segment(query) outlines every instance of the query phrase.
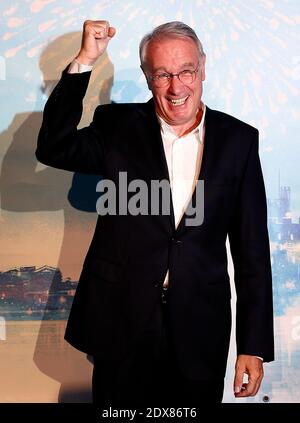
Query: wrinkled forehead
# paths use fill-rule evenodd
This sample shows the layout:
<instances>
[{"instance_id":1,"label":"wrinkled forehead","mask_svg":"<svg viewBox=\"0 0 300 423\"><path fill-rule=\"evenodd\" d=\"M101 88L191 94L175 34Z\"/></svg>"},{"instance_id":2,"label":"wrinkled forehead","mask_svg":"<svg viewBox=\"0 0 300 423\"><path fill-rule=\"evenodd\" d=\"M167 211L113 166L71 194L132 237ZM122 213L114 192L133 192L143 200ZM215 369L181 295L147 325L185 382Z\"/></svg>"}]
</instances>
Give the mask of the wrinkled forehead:
<instances>
[{"instance_id":1,"label":"wrinkled forehead","mask_svg":"<svg viewBox=\"0 0 300 423\"><path fill-rule=\"evenodd\" d=\"M179 68L187 67L196 67L200 59L200 53L196 42L189 37L173 35L171 36L166 36L153 39L149 41L145 47L144 58L144 63L148 69L155 70L162 69L166 70L167 67L174 67L175 65Z\"/></svg>"}]
</instances>

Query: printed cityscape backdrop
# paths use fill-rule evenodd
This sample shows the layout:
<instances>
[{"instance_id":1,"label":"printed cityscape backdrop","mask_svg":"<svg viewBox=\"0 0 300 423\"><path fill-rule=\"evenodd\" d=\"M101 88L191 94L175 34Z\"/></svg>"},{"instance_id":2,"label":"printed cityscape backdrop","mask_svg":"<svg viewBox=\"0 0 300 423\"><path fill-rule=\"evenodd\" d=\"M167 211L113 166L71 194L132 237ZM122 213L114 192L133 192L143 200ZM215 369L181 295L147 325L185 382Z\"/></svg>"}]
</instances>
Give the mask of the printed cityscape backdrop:
<instances>
[{"instance_id":1,"label":"printed cityscape backdrop","mask_svg":"<svg viewBox=\"0 0 300 423\"><path fill-rule=\"evenodd\" d=\"M300 191L299 164L300 151L299 134L300 104L299 98L300 64L299 46L300 40L300 5L298 0L189 0L145 1L95 0L3 0L0 6L0 179L1 201L0 228L0 327L2 322L64 321L68 317L83 260L91 238L96 218L95 208L97 176L75 175L38 164L34 155L37 134L41 123L43 107L61 72L76 54L80 45L80 33L84 19L107 19L117 30L117 35L109 45L108 53L101 59L94 71L84 105L84 116L79 126L88 125L97 104L111 102L136 102L149 100L150 95L139 67L138 44L144 33L160 23L172 20L183 20L194 28L202 41L207 56L206 79L204 86L204 102L210 107L225 111L257 127L260 132L260 154L265 180L268 202L268 217L273 273L276 343L276 362L268 366L263 391L274 402L298 402L300 397ZM225 391L225 400L234 401L230 396ZM261 401L262 396L250 401ZM2 342L0 329L0 355Z\"/></svg>"},{"instance_id":2,"label":"printed cityscape backdrop","mask_svg":"<svg viewBox=\"0 0 300 423\"><path fill-rule=\"evenodd\" d=\"M0 314L7 320L41 319L46 316L49 320L56 320L67 319L78 282L63 276L60 269L45 265L41 267L31 266L22 266L0 272ZM291 187L279 186L279 198L272 200L268 200L269 220L269 231L271 250L275 316L283 316L289 307L293 305L300 294L300 222L294 223L290 217L290 201Z\"/></svg>"}]
</instances>

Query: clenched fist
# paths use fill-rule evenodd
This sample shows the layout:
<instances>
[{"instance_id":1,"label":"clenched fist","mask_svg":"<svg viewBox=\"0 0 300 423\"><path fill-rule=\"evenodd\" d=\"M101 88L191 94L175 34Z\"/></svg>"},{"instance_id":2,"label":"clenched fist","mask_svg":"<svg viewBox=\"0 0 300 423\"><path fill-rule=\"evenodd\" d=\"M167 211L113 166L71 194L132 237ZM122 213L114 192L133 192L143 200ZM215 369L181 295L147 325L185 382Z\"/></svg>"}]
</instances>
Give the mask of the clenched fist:
<instances>
[{"instance_id":1,"label":"clenched fist","mask_svg":"<svg viewBox=\"0 0 300 423\"><path fill-rule=\"evenodd\" d=\"M93 65L97 60L105 51L110 40L115 34L116 32L115 28L109 26L109 22L102 20L96 21L88 20L84 22L83 29L81 48L76 58L80 63L88 65Z\"/></svg>"}]
</instances>

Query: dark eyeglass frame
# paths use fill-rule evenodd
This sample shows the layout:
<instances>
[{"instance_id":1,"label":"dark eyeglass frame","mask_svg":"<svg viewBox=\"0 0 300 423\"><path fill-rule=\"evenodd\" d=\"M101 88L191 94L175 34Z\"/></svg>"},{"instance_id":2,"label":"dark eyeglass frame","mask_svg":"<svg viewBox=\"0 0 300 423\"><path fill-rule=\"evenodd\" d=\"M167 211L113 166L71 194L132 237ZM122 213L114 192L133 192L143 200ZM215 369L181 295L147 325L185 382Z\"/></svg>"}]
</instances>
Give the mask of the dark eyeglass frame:
<instances>
[{"instance_id":1,"label":"dark eyeglass frame","mask_svg":"<svg viewBox=\"0 0 300 423\"><path fill-rule=\"evenodd\" d=\"M197 68L193 70L185 69L176 74L169 73L167 72L163 72L161 73L156 75L152 75L150 78L154 85L158 87L162 87L167 86L170 84L172 78L176 76L179 80L179 81L185 85L187 85L191 84L195 81L197 72L199 71L200 65L199 63L197 67ZM192 79L191 82L182 81L180 77L180 75L186 74L187 72L191 74ZM162 79L160 79L165 77L167 79L163 80Z\"/></svg>"}]
</instances>

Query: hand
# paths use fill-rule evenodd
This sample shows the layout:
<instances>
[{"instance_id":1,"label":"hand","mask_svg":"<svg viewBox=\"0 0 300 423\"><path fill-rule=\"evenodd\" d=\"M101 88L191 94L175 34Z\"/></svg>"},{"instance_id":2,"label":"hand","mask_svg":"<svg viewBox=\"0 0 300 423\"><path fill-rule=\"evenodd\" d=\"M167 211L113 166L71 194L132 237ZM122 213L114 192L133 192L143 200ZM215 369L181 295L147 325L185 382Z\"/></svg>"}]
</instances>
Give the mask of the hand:
<instances>
[{"instance_id":1,"label":"hand","mask_svg":"<svg viewBox=\"0 0 300 423\"><path fill-rule=\"evenodd\" d=\"M263 362L258 358L254 356L250 355L238 355L236 362L235 370L234 389L234 393L236 398L242 397L255 396L260 388L261 382L263 378ZM243 379L244 373L248 375L248 383L243 383Z\"/></svg>"},{"instance_id":2,"label":"hand","mask_svg":"<svg viewBox=\"0 0 300 423\"><path fill-rule=\"evenodd\" d=\"M88 65L93 65L97 60L105 51L109 42L116 32L115 28L109 26L109 22L102 20L96 21L88 20L84 22L83 29L81 48L79 53L76 58L80 63Z\"/></svg>"}]
</instances>

